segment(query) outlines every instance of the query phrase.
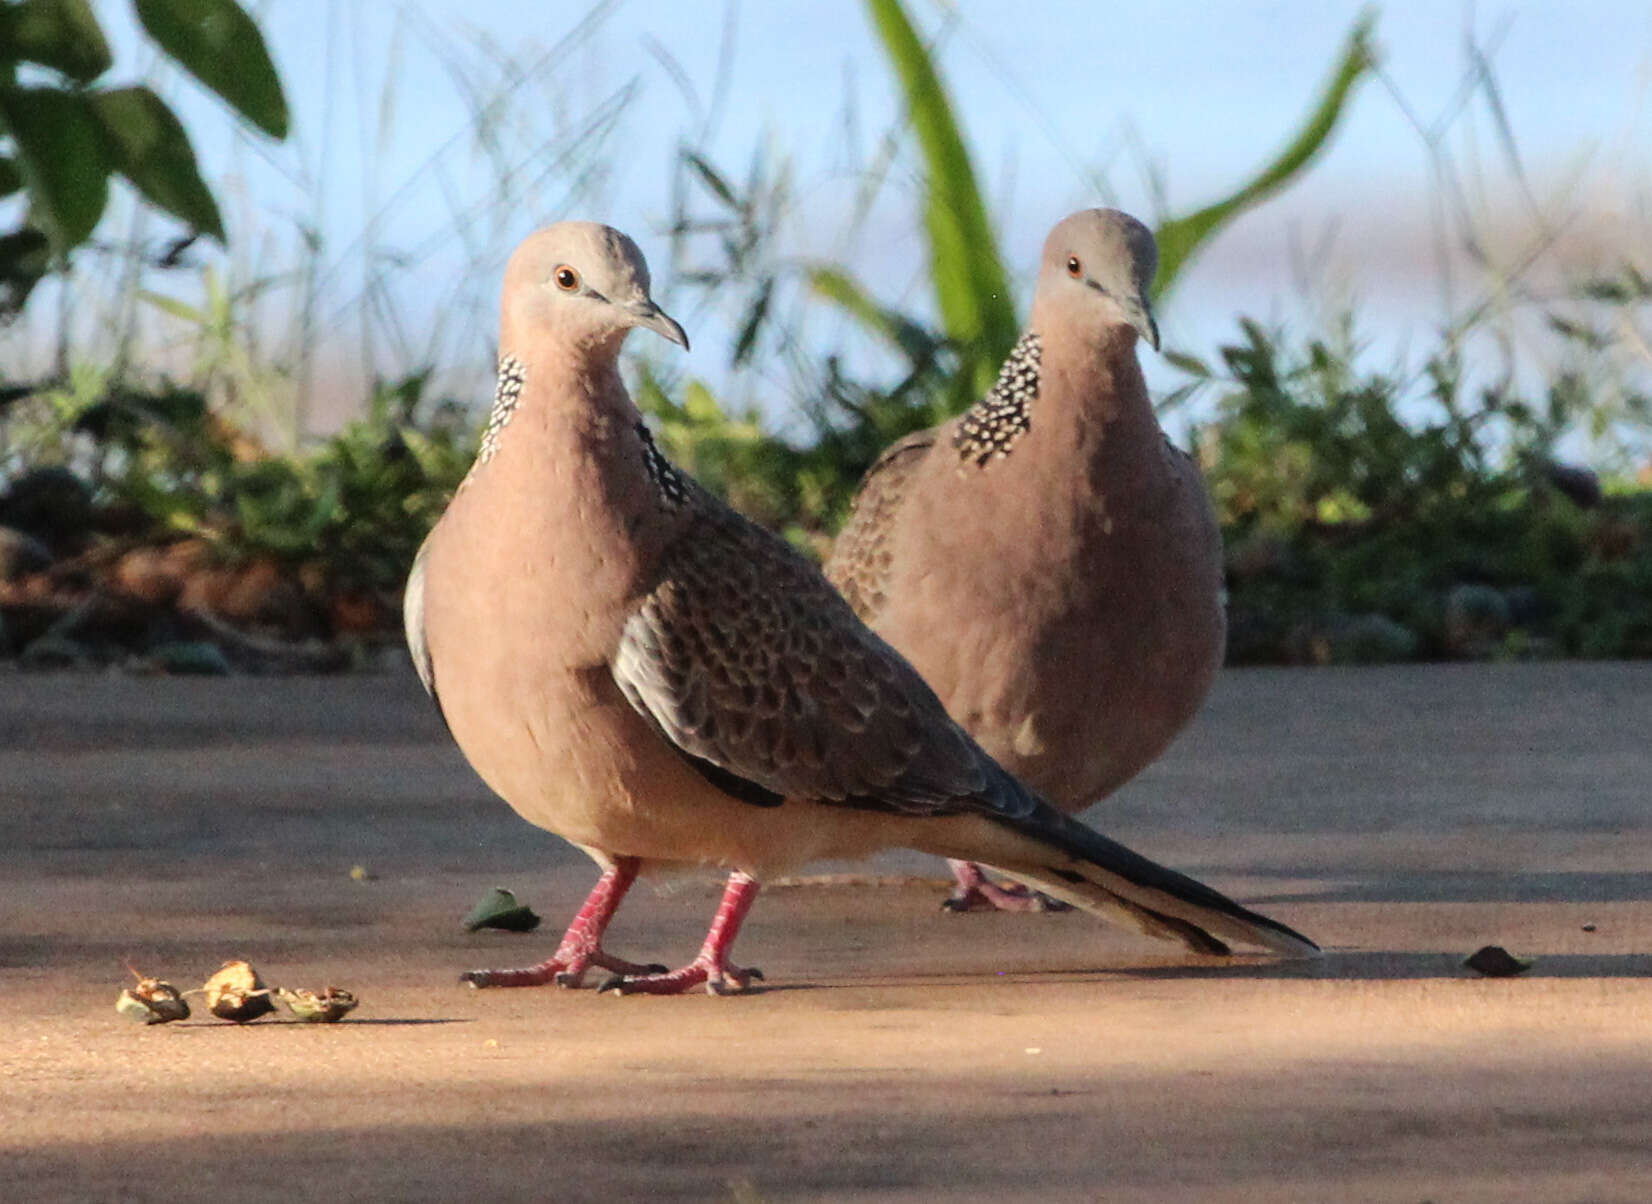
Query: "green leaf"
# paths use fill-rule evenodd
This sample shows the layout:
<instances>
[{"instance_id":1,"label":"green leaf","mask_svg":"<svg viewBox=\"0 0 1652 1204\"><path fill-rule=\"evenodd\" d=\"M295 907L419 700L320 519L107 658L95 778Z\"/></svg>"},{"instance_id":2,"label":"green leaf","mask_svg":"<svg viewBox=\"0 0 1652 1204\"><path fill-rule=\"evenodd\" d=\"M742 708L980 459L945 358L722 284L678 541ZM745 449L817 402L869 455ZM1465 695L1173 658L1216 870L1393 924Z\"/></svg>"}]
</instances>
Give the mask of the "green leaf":
<instances>
[{"instance_id":1,"label":"green leaf","mask_svg":"<svg viewBox=\"0 0 1652 1204\"><path fill-rule=\"evenodd\" d=\"M1213 375L1210 368L1204 361L1193 355L1169 349L1163 349L1160 356L1172 366L1185 373L1201 378L1208 378Z\"/></svg>"},{"instance_id":2,"label":"green leaf","mask_svg":"<svg viewBox=\"0 0 1652 1204\"><path fill-rule=\"evenodd\" d=\"M1157 299L1167 293L1196 250L1230 222L1282 188L1301 172L1327 142L1343 112L1354 85L1374 68L1378 57L1370 39L1375 16L1369 10L1359 17L1350 33L1341 58L1324 91L1302 127L1281 153L1249 182L1224 199L1187 216L1165 221L1156 232L1160 257L1152 292Z\"/></svg>"},{"instance_id":3,"label":"green leaf","mask_svg":"<svg viewBox=\"0 0 1652 1204\"><path fill-rule=\"evenodd\" d=\"M26 225L0 237L0 322L20 312L33 288L49 272L51 255L49 239L41 231Z\"/></svg>"},{"instance_id":4,"label":"green leaf","mask_svg":"<svg viewBox=\"0 0 1652 1204\"><path fill-rule=\"evenodd\" d=\"M81 84L89 83L112 65L110 50L88 0L23 0L0 8L0 62L25 61L44 65Z\"/></svg>"},{"instance_id":5,"label":"green leaf","mask_svg":"<svg viewBox=\"0 0 1652 1204\"><path fill-rule=\"evenodd\" d=\"M496 886L482 896L461 922L467 932L475 932L483 928L493 928L516 932L529 932L538 927L541 918L526 905L519 902L510 890Z\"/></svg>"},{"instance_id":6,"label":"green leaf","mask_svg":"<svg viewBox=\"0 0 1652 1204\"><path fill-rule=\"evenodd\" d=\"M10 158L0 157L0 197L11 195L23 187L22 177L14 161Z\"/></svg>"},{"instance_id":7,"label":"green leaf","mask_svg":"<svg viewBox=\"0 0 1652 1204\"><path fill-rule=\"evenodd\" d=\"M207 321L207 316L203 310L171 297L148 290L139 290L138 295L140 299L170 315L191 324L204 327Z\"/></svg>"},{"instance_id":8,"label":"green leaf","mask_svg":"<svg viewBox=\"0 0 1652 1204\"><path fill-rule=\"evenodd\" d=\"M219 208L199 172L196 159L185 131L166 104L146 86L89 93L89 101L108 138L108 145L114 165L151 203L223 243L225 239Z\"/></svg>"},{"instance_id":9,"label":"green leaf","mask_svg":"<svg viewBox=\"0 0 1652 1204\"><path fill-rule=\"evenodd\" d=\"M811 288L819 295L835 303L871 333L886 340L903 353L915 367L923 366L932 359L936 350L936 339L917 322L898 312L879 305L865 291L861 285L839 269L822 267L809 270L808 277Z\"/></svg>"},{"instance_id":10,"label":"green leaf","mask_svg":"<svg viewBox=\"0 0 1652 1204\"><path fill-rule=\"evenodd\" d=\"M705 185L730 209L738 211L743 208L728 183L700 154L691 152L684 152L684 159L700 178Z\"/></svg>"},{"instance_id":11,"label":"green leaf","mask_svg":"<svg viewBox=\"0 0 1652 1204\"><path fill-rule=\"evenodd\" d=\"M926 184L925 222L930 244L931 272L938 307L948 337L966 357L971 397L989 388L1018 336L1018 322L996 240L970 159L933 60L921 42L899 0L866 0L874 24L898 78L924 160Z\"/></svg>"},{"instance_id":12,"label":"green leaf","mask_svg":"<svg viewBox=\"0 0 1652 1204\"><path fill-rule=\"evenodd\" d=\"M54 253L62 256L89 236L103 214L107 199L107 177L111 167L100 128L84 96L52 88L0 87L0 128L14 139L16 161L31 203L31 221L41 226L50 239Z\"/></svg>"},{"instance_id":13,"label":"green leaf","mask_svg":"<svg viewBox=\"0 0 1652 1204\"><path fill-rule=\"evenodd\" d=\"M773 295L774 280L771 276L762 283L753 301L737 338L730 363L737 367L747 362L754 350L763 324L768 314Z\"/></svg>"},{"instance_id":14,"label":"green leaf","mask_svg":"<svg viewBox=\"0 0 1652 1204\"><path fill-rule=\"evenodd\" d=\"M703 382L695 380L689 382L684 391L684 400L682 408L687 418L693 422L706 425L726 425L729 419L715 396Z\"/></svg>"},{"instance_id":15,"label":"green leaf","mask_svg":"<svg viewBox=\"0 0 1652 1204\"><path fill-rule=\"evenodd\" d=\"M175 61L265 133L276 139L285 139L289 126L289 114L279 79L257 25L234 0L134 0L138 16L146 31Z\"/></svg>"}]
</instances>

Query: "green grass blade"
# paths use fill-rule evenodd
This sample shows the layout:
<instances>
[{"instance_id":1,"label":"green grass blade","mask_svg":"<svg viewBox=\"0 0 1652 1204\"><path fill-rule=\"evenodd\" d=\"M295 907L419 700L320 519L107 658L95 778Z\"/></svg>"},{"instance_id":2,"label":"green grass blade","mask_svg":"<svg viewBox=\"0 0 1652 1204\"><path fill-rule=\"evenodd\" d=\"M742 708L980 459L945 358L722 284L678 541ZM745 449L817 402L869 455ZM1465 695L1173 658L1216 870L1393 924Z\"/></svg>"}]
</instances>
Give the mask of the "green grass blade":
<instances>
[{"instance_id":1,"label":"green grass blade","mask_svg":"<svg viewBox=\"0 0 1652 1204\"><path fill-rule=\"evenodd\" d=\"M841 269L826 267L818 267L810 270L808 278L812 290L818 295L832 302L853 318L868 332L884 340L903 353L914 367L932 361L937 349L936 340L917 322L874 301L861 285Z\"/></svg>"},{"instance_id":2,"label":"green grass blade","mask_svg":"<svg viewBox=\"0 0 1652 1204\"><path fill-rule=\"evenodd\" d=\"M1157 231L1160 259L1152 291L1157 299L1164 296L1197 249L1227 224L1286 185L1303 170L1326 143L1342 115L1354 87L1375 65L1378 57L1370 39L1375 17L1369 9L1359 17L1350 33L1336 70L1300 130L1280 154L1249 182L1224 199L1187 216L1166 220Z\"/></svg>"},{"instance_id":3,"label":"green grass blade","mask_svg":"<svg viewBox=\"0 0 1652 1204\"><path fill-rule=\"evenodd\" d=\"M934 61L922 43L899 0L866 0L868 10L900 85L923 159L926 179L925 224L930 246L932 282L945 333L964 356L973 393L987 389L1018 335L1018 323L1008 283L976 175Z\"/></svg>"}]
</instances>

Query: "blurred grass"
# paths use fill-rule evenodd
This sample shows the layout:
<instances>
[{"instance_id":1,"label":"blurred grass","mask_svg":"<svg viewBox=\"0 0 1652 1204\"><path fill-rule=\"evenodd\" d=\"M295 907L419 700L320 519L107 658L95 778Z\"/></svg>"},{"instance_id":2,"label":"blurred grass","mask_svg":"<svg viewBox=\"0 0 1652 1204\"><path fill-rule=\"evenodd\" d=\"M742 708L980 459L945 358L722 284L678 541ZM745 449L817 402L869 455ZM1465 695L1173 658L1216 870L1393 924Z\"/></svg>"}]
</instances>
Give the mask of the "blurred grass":
<instances>
[{"instance_id":1,"label":"blurred grass","mask_svg":"<svg viewBox=\"0 0 1652 1204\"><path fill-rule=\"evenodd\" d=\"M366 591L392 600L416 546L464 472L475 445L477 413L441 397L440 372L461 341L492 327L491 271L513 228L498 210L553 181L563 205L601 195L614 132L637 87L635 79L561 123L551 144L519 96L592 33L606 8L599 4L545 55L479 45L470 54L408 18L410 34L439 44L472 111L466 137L432 153L432 176L447 153L476 151L492 166L492 209L454 197L447 227L404 247L381 241L403 190L382 198L370 180L372 222L345 247L329 245L313 217L300 221L297 265L241 263L223 277L203 271L198 304L157 287L136 227L122 249L115 360L68 356L60 376L0 391L0 524L22 527L16 487L44 469L65 471L82 484L90 517L73 538L52 534L52 553L81 558L105 544L191 542L223 569L271 563L316 591ZM1565 348L1565 363L1536 384L1471 360L1496 310L1482 297L1452 313L1413 367L1372 371L1351 315L1320 331L1279 330L1242 316L1213 363L1171 348L1165 357L1181 378L1160 400L1166 414L1199 414L1192 433L1228 542L1233 660L1252 662L1652 654L1652 511L1627 450L1604 485L1559 459L1568 438L1645 450L1652 428L1646 393L1648 277L1632 263L1614 275L1575 281L1561 297L1523 296ZM783 249L797 188L784 151L766 144L736 173L711 154L717 99L676 157L669 226L672 291L732 319L728 363L789 378L795 412L787 416L732 402L666 363L638 362L636 396L673 458L758 521L820 555L845 514L861 474L889 442L967 407L991 380L1020 327L992 213L934 50L898 0L865 0L905 108L855 174L860 221L901 161L916 175L915 222L927 243L927 307L882 300L839 257L799 261ZM1236 218L1307 172L1370 75L1382 77L1372 15L1359 15L1286 147L1215 203L1158 220L1161 292ZM359 420L325 440L303 438L318 339L353 313L372 387ZM461 244L490 295L447 298L444 325L424 338L400 322L397 297L441 242ZM163 316L186 365L173 379L146 378L127 368L147 314ZM1467 90L1503 113L1487 56L1471 46ZM859 332L847 355L810 338L809 318L825 315ZM397 117L389 82L364 140L381 146ZM284 336L268 334L267 298L297 288ZM1487 296L1513 296L1522 278L1486 263ZM362 281L348 305L323 304L329 285L355 271ZM1443 181L1451 169L1438 126L1424 139ZM657 46L654 54L681 87L686 77ZM1503 153L1518 168L1511 131Z\"/></svg>"}]
</instances>

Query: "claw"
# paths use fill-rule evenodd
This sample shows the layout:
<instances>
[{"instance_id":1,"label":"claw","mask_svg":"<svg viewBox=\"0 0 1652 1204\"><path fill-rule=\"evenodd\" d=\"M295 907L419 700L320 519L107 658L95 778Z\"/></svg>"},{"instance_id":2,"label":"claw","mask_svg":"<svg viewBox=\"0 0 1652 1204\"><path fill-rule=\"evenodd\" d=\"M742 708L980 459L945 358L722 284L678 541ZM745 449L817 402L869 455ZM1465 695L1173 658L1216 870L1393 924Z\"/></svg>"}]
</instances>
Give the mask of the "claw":
<instances>
[{"instance_id":1,"label":"claw","mask_svg":"<svg viewBox=\"0 0 1652 1204\"><path fill-rule=\"evenodd\" d=\"M634 858L620 858L602 876L571 923L553 957L537 965L514 969L466 971L459 980L474 989L554 985L566 989L576 988L581 984L588 969L593 966L623 974L664 972L667 967L654 963L639 965L610 955L601 947L601 938L614 913L636 876L638 864Z\"/></svg>"},{"instance_id":2,"label":"claw","mask_svg":"<svg viewBox=\"0 0 1652 1204\"><path fill-rule=\"evenodd\" d=\"M733 966L728 959L728 953L741 922L759 890L756 880L738 870L730 874L721 903L700 952L694 960L676 970L668 971L663 966L645 968L649 972L637 973L644 968L628 966L605 980L598 989L600 993L674 995L683 994L703 985L709 994L728 995L744 992L751 982L764 980L761 971Z\"/></svg>"},{"instance_id":3,"label":"claw","mask_svg":"<svg viewBox=\"0 0 1652 1204\"><path fill-rule=\"evenodd\" d=\"M979 910L1014 912L1063 912L1072 910L1071 905L1016 883L997 884L988 879L980 867L968 862L951 862L957 882L955 889L941 904L943 911L958 914Z\"/></svg>"}]
</instances>

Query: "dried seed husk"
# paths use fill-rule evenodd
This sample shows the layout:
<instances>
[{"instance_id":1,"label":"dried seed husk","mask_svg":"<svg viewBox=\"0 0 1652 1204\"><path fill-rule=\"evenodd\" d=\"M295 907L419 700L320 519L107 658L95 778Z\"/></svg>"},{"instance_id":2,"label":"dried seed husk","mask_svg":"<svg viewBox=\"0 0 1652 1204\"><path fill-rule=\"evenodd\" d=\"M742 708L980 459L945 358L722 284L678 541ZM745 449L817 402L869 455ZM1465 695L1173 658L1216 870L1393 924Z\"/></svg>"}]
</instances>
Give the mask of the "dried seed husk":
<instances>
[{"instance_id":1,"label":"dried seed husk","mask_svg":"<svg viewBox=\"0 0 1652 1204\"><path fill-rule=\"evenodd\" d=\"M190 1012L188 1003L174 986L163 981L138 975L138 982L134 987L122 990L115 1006L117 1011L130 1019L147 1024L162 1024L189 1018Z\"/></svg>"},{"instance_id":2,"label":"dried seed husk","mask_svg":"<svg viewBox=\"0 0 1652 1204\"><path fill-rule=\"evenodd\" d=\"M474 932L482 928L490 928L516 932L530 932L539 926L541 918L529 908L519 902L511 891L497 886L485 894L462 921L466 931Z\"/></svg>"},{"instance_id":3,"label":"dried seed husk","mask_svg":"<svg viewBox=\"0 0 1652 1204\"><path fill-rule=\"evenodd\" d=\"M205 994L209 1010L219 1018L238 1023L247 1023L273 1011L275 1006L271 990L262 981L253 967L245 960L232 960L224 963L220 970L208 979L201 989Z\"/></svg>"},{"instance_id":4,"label":"dried seed husk","mask_svg":"<svg viewBox=\"0 0 1652 1204\"><path fill-rule=\"evenodd\" d=\"M1481 948L1466 958L1462 965L1486 977L1509 977L1518 975L1530 969L1535 963L1535 959L1514 956L1501 946L1489 945Z\"/></svg>"},{"instance_id":5,"label":"dried seed husk","mask_svg":"<svg viewBox=\"0 0 1652 1204\"><path fill-rule=\"evenodd\" d=\"M278 988L277 993L282 1001L295 1016L302 1021L313 1023L335 1023L357 1006L359 1001L351 991L329 985L320 993L301 988L294 989Z\"/></svg>"}]
</instances>

